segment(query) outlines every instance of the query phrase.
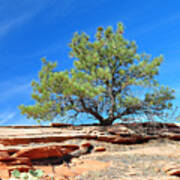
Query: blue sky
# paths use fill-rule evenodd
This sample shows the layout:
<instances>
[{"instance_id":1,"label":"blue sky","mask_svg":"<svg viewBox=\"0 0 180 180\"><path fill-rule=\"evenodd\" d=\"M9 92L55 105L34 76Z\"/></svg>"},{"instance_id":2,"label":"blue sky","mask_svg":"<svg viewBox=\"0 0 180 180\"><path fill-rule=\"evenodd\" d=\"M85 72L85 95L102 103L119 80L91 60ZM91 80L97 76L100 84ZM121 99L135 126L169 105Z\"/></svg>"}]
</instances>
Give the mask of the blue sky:
<instances>
[{"instance_id":1,"label":"blue sky","mask_svg":"<svg viewBox=\"0 0 180 180\"><path fill-rule=\"evenodd\" d=\"M84 31L89 35L93 36L98 26L105 27L109 25L115 27L118 22L123 22L125 29L125 37L130 40L135 40L139 48L139 52L146 52L154 57L163 54L165 58L160 70L160 74L158 78L160 83L167 85L175 89L177 98L174 105L180 105L179 101L180 97L180 74L179 70L180 66L180 11L180 0L174 0L170 1L156 0L147 1L143 0L128 0L124 1L120 0L39 0L0 0L0 93L0 125L23 124L35 124L35 121L27 120L25 116L21 116L17 106L21 104L32 104L30 83L32 79L37 79L37 73L41 67L40 57L47 57L48 60L58 61L60 71L71 67L73 62L68 55L69 50L68 45L75 31Z\"/></svg>"}]
</instances>

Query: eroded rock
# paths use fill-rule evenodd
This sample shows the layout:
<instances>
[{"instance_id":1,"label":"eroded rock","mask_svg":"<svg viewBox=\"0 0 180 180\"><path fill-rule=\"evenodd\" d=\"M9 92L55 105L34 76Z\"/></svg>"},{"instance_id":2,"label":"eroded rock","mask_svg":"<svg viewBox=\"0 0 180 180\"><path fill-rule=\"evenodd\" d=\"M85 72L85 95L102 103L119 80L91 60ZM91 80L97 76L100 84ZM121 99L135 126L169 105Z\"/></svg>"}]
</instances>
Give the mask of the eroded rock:
<instances>
[{"instance_id":1,"label":"eroded rock","mask_svg":"<svg viewBox=\"0 0 180 180\"><path fill-rule=\"evenodd\" d=\"M62 146L57 146L52 145L52 146L35 147L34 147L20 150L11 157L13 157L17 158L18 157L27 157L32 160L39 159L47 158L52 157L62 157L62 156L67 154L79 148L79 146L75 145L67 146L69 145L65 146L66 145Z\"/></svg>"},{"instance_id":2,"label":"eroded rock","mask_svg":"<svg viewBox=\"0 0 180 180\"><path fill-rule=\"evenodd\" d=\"M165 166L163 169L167 174L173 176L173 175L176 176L180 176L180 165L175 164L173 163L170 164Z\"/></svg>"},{"instance_id":3,"label":"eroded rock","mask_svg":"<svg viewBox=\"0 0 180 180\"><path fill-rule=\"evenodd\" d=\"M94 152L102 152L106 151L106 148L104 147L96 147L94 150Z\"/></svg>"}]
</instances>

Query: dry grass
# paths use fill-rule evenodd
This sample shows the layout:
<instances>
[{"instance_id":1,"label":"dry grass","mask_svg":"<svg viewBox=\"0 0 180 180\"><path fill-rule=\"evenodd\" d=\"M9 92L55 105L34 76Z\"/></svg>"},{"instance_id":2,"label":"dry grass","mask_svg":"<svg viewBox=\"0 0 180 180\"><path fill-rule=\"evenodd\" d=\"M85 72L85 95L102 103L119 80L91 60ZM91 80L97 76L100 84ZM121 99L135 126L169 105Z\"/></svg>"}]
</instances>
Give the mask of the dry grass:
<instances>
[{"instance_id":1,"label":"dry grass","mask_svg":"<svg viewBox=\"0 0 180 180\"><path fill-rule=\"evenodd\" d=\"M169 179L180 179L180 177L171 177L166 174L163 169L164 166L171 163L180 164L180 142L160 139L159 140L155 140L148 142L150 143L135 145L115 145L104 143L99 144L106 147L107 151L103 153L95 153L84 156L81 158L90 159L94 159L107 162L112 162L109 168L102 171L96 172L90 172L81 176L77 177L77 180L118 180L123 179L121 180L132 179L149 179L153 180L158 179L158 180L162 179L166 180Z\"/></svg>"}]
</instances>

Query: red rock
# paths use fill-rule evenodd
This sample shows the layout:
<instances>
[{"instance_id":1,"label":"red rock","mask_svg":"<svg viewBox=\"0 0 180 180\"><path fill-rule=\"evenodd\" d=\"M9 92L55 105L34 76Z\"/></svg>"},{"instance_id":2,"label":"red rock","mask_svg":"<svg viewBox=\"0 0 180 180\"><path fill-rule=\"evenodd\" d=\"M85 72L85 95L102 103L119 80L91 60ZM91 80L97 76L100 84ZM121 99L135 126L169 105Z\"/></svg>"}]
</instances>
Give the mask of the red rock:
<instances>
[{"instance_id":1,"label":"red rock","mask_svg":"<svg viewBox=\"0 0 180 180\"><path fill-rule=\"evenodd\" d=\"M86 143L81 144L81 147L87 147L88 148L94 146L90 143L86 142Z\"/></svg>"},{"instance_id":2,"label":"red rock","mask_svg":"<svg viewBox=\"0 0 180 180\"><path fill-rule=\"evenodd\" d=\"M23 149L14 154L13 157L27 157L31 159L31 160L38 159L53 157L62 157L63 154L61 150L61 147L54 146L51 146L47 147L37 147L25 149Z\"/></svg>"},{"instance_id":3,"label":"red rock","mask_svg":"<svg viewBox=\"0 0 180 180\"><path fill-rule=\"evenodd\" d=\"M66 145L61 145L62 148L67 148L65 149L74 150L79 149L79 146L77 145L73 145L70 144Z\"/></svg>"},{"instance_id":4,"label":"red rock","mask_svg":"<svg viewBox=\"0 0 180 180\"><path fill-rule=\"evenodd\" d=\"M0 161L0 164L11 162L15 160L17 158L13 157L10 156L6 158L2 158Z\"/></svg>"},{"instance_id":5,"label":"red rock","mask_svg":"<svg viewBox=\"0 0 180 180\"><path fill-rule=\"evenodd\" d=\"M163 167L163 171L165 172L169 172L168 171L173 169L177 167L177 165L173 163L169 163L171 164L167 164L167 165Z\"/></svg>"},{"instance_id":6,"label":"red rock","mask_svg":"<svg viewBox=\"0 0 180 180\"><path fill-rule=\"evenodd\" d=\"M2 169L5 171L9 171L8 172L10 176L11 171L15 170L16 169L21 170L19 171L24 172L25 170L25 172L32 168L31 163L31 162L28 158L24 158L20 157L22 158L13 158L9 159L9 161L0 162L0 169ZM0 171L0 178L1 176L1 170Z\"/></svg>"},{"instance_id":7,"label":"red rock","mask_svg":"<svg viewBox=\"0 0 180 180\"><path fill-rule=\"evenodd\" d=\"M8 152L5 150L0 150L0 161L4 159L6 159L10 157Z\"/></svg>"},{"instance_id":8,"label":"red rock","mask_svg":"<svg viewBox=\"0 0 180 180\"><path fill-rule=\"evenodd\" d=\"M44 176L45 175L53 176L54 175L53 168L52 166L48 165L47 166L43 165L44 166L40 165L36 165L38 166L33 166L34 169L39 169L43 171L44 172Z\"/></svg>"},{"instance_id":9,"label":"red rock","mask_svg":"<svg viewBox=\"0 0 180 180\"><path fill-rule=\"evenodd\" d=\"M75 172L80 175L80 174L90 171L95 171L102 170L108 167L109 165L110 167L110 163L108 162L103 162L95 160L84 160L82 161L84 162L79 165L71 168L73 172Z\"/></svg>"},{"instance_id":10,"label":"red rock","mask_svg":"<svg viewBox=\"0 0 180 180\"><path fill-rule=\"evenodd\" d=\"M122 126L113 126L109 128L108 127L108 132L111 134L116 135L129 136L136 133L133 133L135 132L126 127L121 125Z\"/></svg>"},{"instance_id":11,"label":"red rock","mask_svg":"<svg viewBox=\"0 0 180 180\"><path fill-rule=\"evenodd\" d=\"M172 169L168 171L167 172L168 175L180 176L180 168L175 169L177 168L173 169Z\"/></svg>"},{"instance_id":12,"label":"red rock","mask_svg":"<svg viewBox=\"0 0 180 180\"><path fill-rule=\"evenodd\" d=\"M81 146L80 151L82 152L79 154L83 155L81 154L87 154L91 152L94 147L92 144L87 142L88 143L82 143Z\"/></svg>"},{"instance_id":13,"label":"red rock","mask_svg":"<svg viewBox=\"0 0 180 180\"><path fill-rule=\"evenodd\" d=\"M178 124L174 123L166 123L163 125L169 128L179 128Z\"/></svg>"},{"instance_id":14,"label":"red rock","mask_svg":"<svg viewBox=\"0 0 180 180\"><path fill-rule=\"evenodd\" d=\"M81 164L79 164L76 166L70 167L65 164L57 166L56 165L54 169L55 171L55 177L58 178L62 178L63 176L68 178L72 178L74 177L82 174L89 171L96 171L101 170L107 168L110 164L111 163L97 161L95 160L82 160Z\"/></svg>"},{"instance_id":15,"label":"red rock","mask_svg":"<svg viewBox=\"0 0 180 180\"><path fill-rule=\"evenodd\" d=\"M25 157L17 157L19 158L15 158L13 161L7 162L5 163L8 165L27 165L31 166L32 164L29 158Z\"/></svg>"},{"instance_id":16,"label":"red rock","mask_svg":"<svg viewBox=\"0 0 180 180\"><path fill-rule=\"evenodd\" d=\"M169 139L174 140L180 140L180 134L172 134L168 136Z\"/></svg>"},{"instance_id":17,"label":"red rock","mask_svg":"<svg viewBox=\"0 0 180 180\"><path fill-rule=\"evenodd\" d=\"M19 170L21 172L27 172L32 169L34 170L35 169L31 166L25 165L17 165L13 166L9 166L7 167L9 174L10 177L12 171L17 170Z\"/></svg>"},{"instance_id":18,"label":"red rock","mask_svg":"<svg viewBox=\"0 0 180 180\"><path fill-rule=\"evenodd\" d=\"M50 145L52 146L35 147L30 148L26 149L23 149L14 154L12 157L27 157L32 160L37 159L47 158L52 157L61 157L66 154L68 154L68 153L73 151L76 148L74 147L78 148L79 147L75 145L73 146L58 146Z\"/></svg>"},{"instance_id":19,"label":"red rock","mask_svg":"<svg viewBox=\"0 0 180 180\"><path fill-rule=\"evenodd\" d=\"M9 176L10 178L9 174L8 169L2 168L0 168L0 178L3 180L9 180Z\"/></svg>"},{"instance_id":20,"label":"red rock","mask_svg":"<svg viewBox=\"0 0 180 180\"><path fill-rule=\"evenodd\" d=\"M82 164L84 162L79 158L73 158L71 161L71 165L73 166Z\"/></svg>"},{"instance_id":21,"label":"red rock","mask_svg":"<svg viewBox=\"0 0 180 180\"><path fill-rule=\"evenodd\" d=\"M113 136L105 135L103 136L99 136L98 139L99 141L103 141L112 143L123 144L129 144L138 143L145 142L151 139L147 138L145 138L141 136L139 136L133 135L129 137Z\"/></svg>"},{"instance_id":22,"label":"red rock","mask_svg":"<svg viewBox=\"0 0 180 180\"><path fill-rule=\"evenodd\" d=\"M137 139L133 137L130 138L118 137L112 142L117 143L127 144L136 143Z\"/></svg>"},{"instance_id":23,"label":"red rock","mask_svg":"<svg viewBox=\"0 0 180 180\"><path fill-rule=\"evenodd\" d=\"M9 155L11 155L19 151L19 149L9 149L5 150L7 151Z\"/></svg>"},{"instance_id":24,"label":"red rock","mask_svg":"<svg viewBox=\"0 0 180 180\"><path fill-rule=\"evenodd\" d=\"M55 166L54 168L55 172L55 176L56 178L59 177L64 177L62 176L67 177L73 177L79 175L79 174L73 171L72 170L72 169L65 165L61 165L59 166Z\"/></svg>"},{"instance_id":25,"label":"red rock","mask_svg":"<svg viewBox=\"0 0 180 180\"><path fill-rule=\"evenodd\" d=\"M163 171L167 173L169 175L173 175L180 176L180 166L176 164L172 163L171 163L167 165L163 168Z\"/></svg>"},{"instance_id":26,"label":"red rock","mask_svg":"<svg viewBox=\"0 0 180 180\"><path fill-rule=\"evenodd\" d=\"M27 138L20 137L6 138L0 139L0 144L3 144L5 146L14 145L25 144L29 144L33 142L33 143L37 143L42 142L40 143L57 142L61 142L66 140L78 138L81 139L97 139L97 136L95 135L79 134L72 135L70 134L68 135L67 133L67 136L64 135L60 136L62 135L52 136L36 137L25 137Z\"/></svg>"},{"instance_id":27,"label":"red rock","mask_svg":"<svg viewBox=\"0 0 180 180\"><path fill-rule=\"evenodd\" d=\"M100 135L102 136L98 136L97 140L102 141L109 142L113 142L116 138L116 136L108 135Z\"/></svg>"},{"instance_id":28,"label":"red rock","mask_svg":"<svg viewBox=\"0 0 180 180\"><path fill-rule=\"evenodd\" d=\"M61 142L69 139L73 139L75 137L71 136L49 136L47 137L26 137L28 138L19 137L13 138L15 137L11 138L6 138L0 139L0 144L3 144L5 146L12 145L25 144L29 144L33 142L35 143L36 141L36 143L41 142L45 143L52 142Z\"/></svg>"},{"instance_id":29,"label":"red rock","mask_svg":"<svg viewBox=\"0 0 180 180\"><path fill-rule=\"evenodd\" d=\"M101 152L106 151L106 148L104 147L97 147L93 150L96 152Z\"/></svg>"},{"instance_id":30,"label":"red rock","mask_svg":"<svg viewBox=\"0 0 180 180\"><path fill-rule=\"evenodd\" d=\"M50 126L55 127L63 127L74 126L72 124L62 123L51 123Z\"/></svg>"}]
</instances>

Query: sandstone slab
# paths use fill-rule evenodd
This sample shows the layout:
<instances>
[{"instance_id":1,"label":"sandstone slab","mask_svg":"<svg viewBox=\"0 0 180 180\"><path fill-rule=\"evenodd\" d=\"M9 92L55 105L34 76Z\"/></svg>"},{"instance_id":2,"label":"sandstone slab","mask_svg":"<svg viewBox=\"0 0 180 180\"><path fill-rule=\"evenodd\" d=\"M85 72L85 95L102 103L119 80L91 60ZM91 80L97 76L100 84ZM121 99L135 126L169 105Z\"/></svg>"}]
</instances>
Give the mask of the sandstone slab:
<instances>
[{"instance_id":1,"label":"sandstone slab","mask_svg":"<svg viewBox=\"0 0 180 180\"><path fill-rule=\"evenodd\" d=\"M106 148L104 147L96 147L94 150L94 152L102 152L106 151Z\"/></svg>"},{"instance_id":2,"label":"sandstone slab","mask_svg":"<svg viewBox=\"0 0 180 180\"><path fill-rule=\"evenodd\" d=\"M32 160L39 159L47 158L52 157L62 157L62 156L71 152L74 151L74 150L79 148L79 146L75 145L67 146L69 145L65 146L66 145L62 146L55 146L51 145L53 146L34 147L20 150L11 157L13 157L17 158L18 157L26 157Z\"/></svg>"}]
</instances>

